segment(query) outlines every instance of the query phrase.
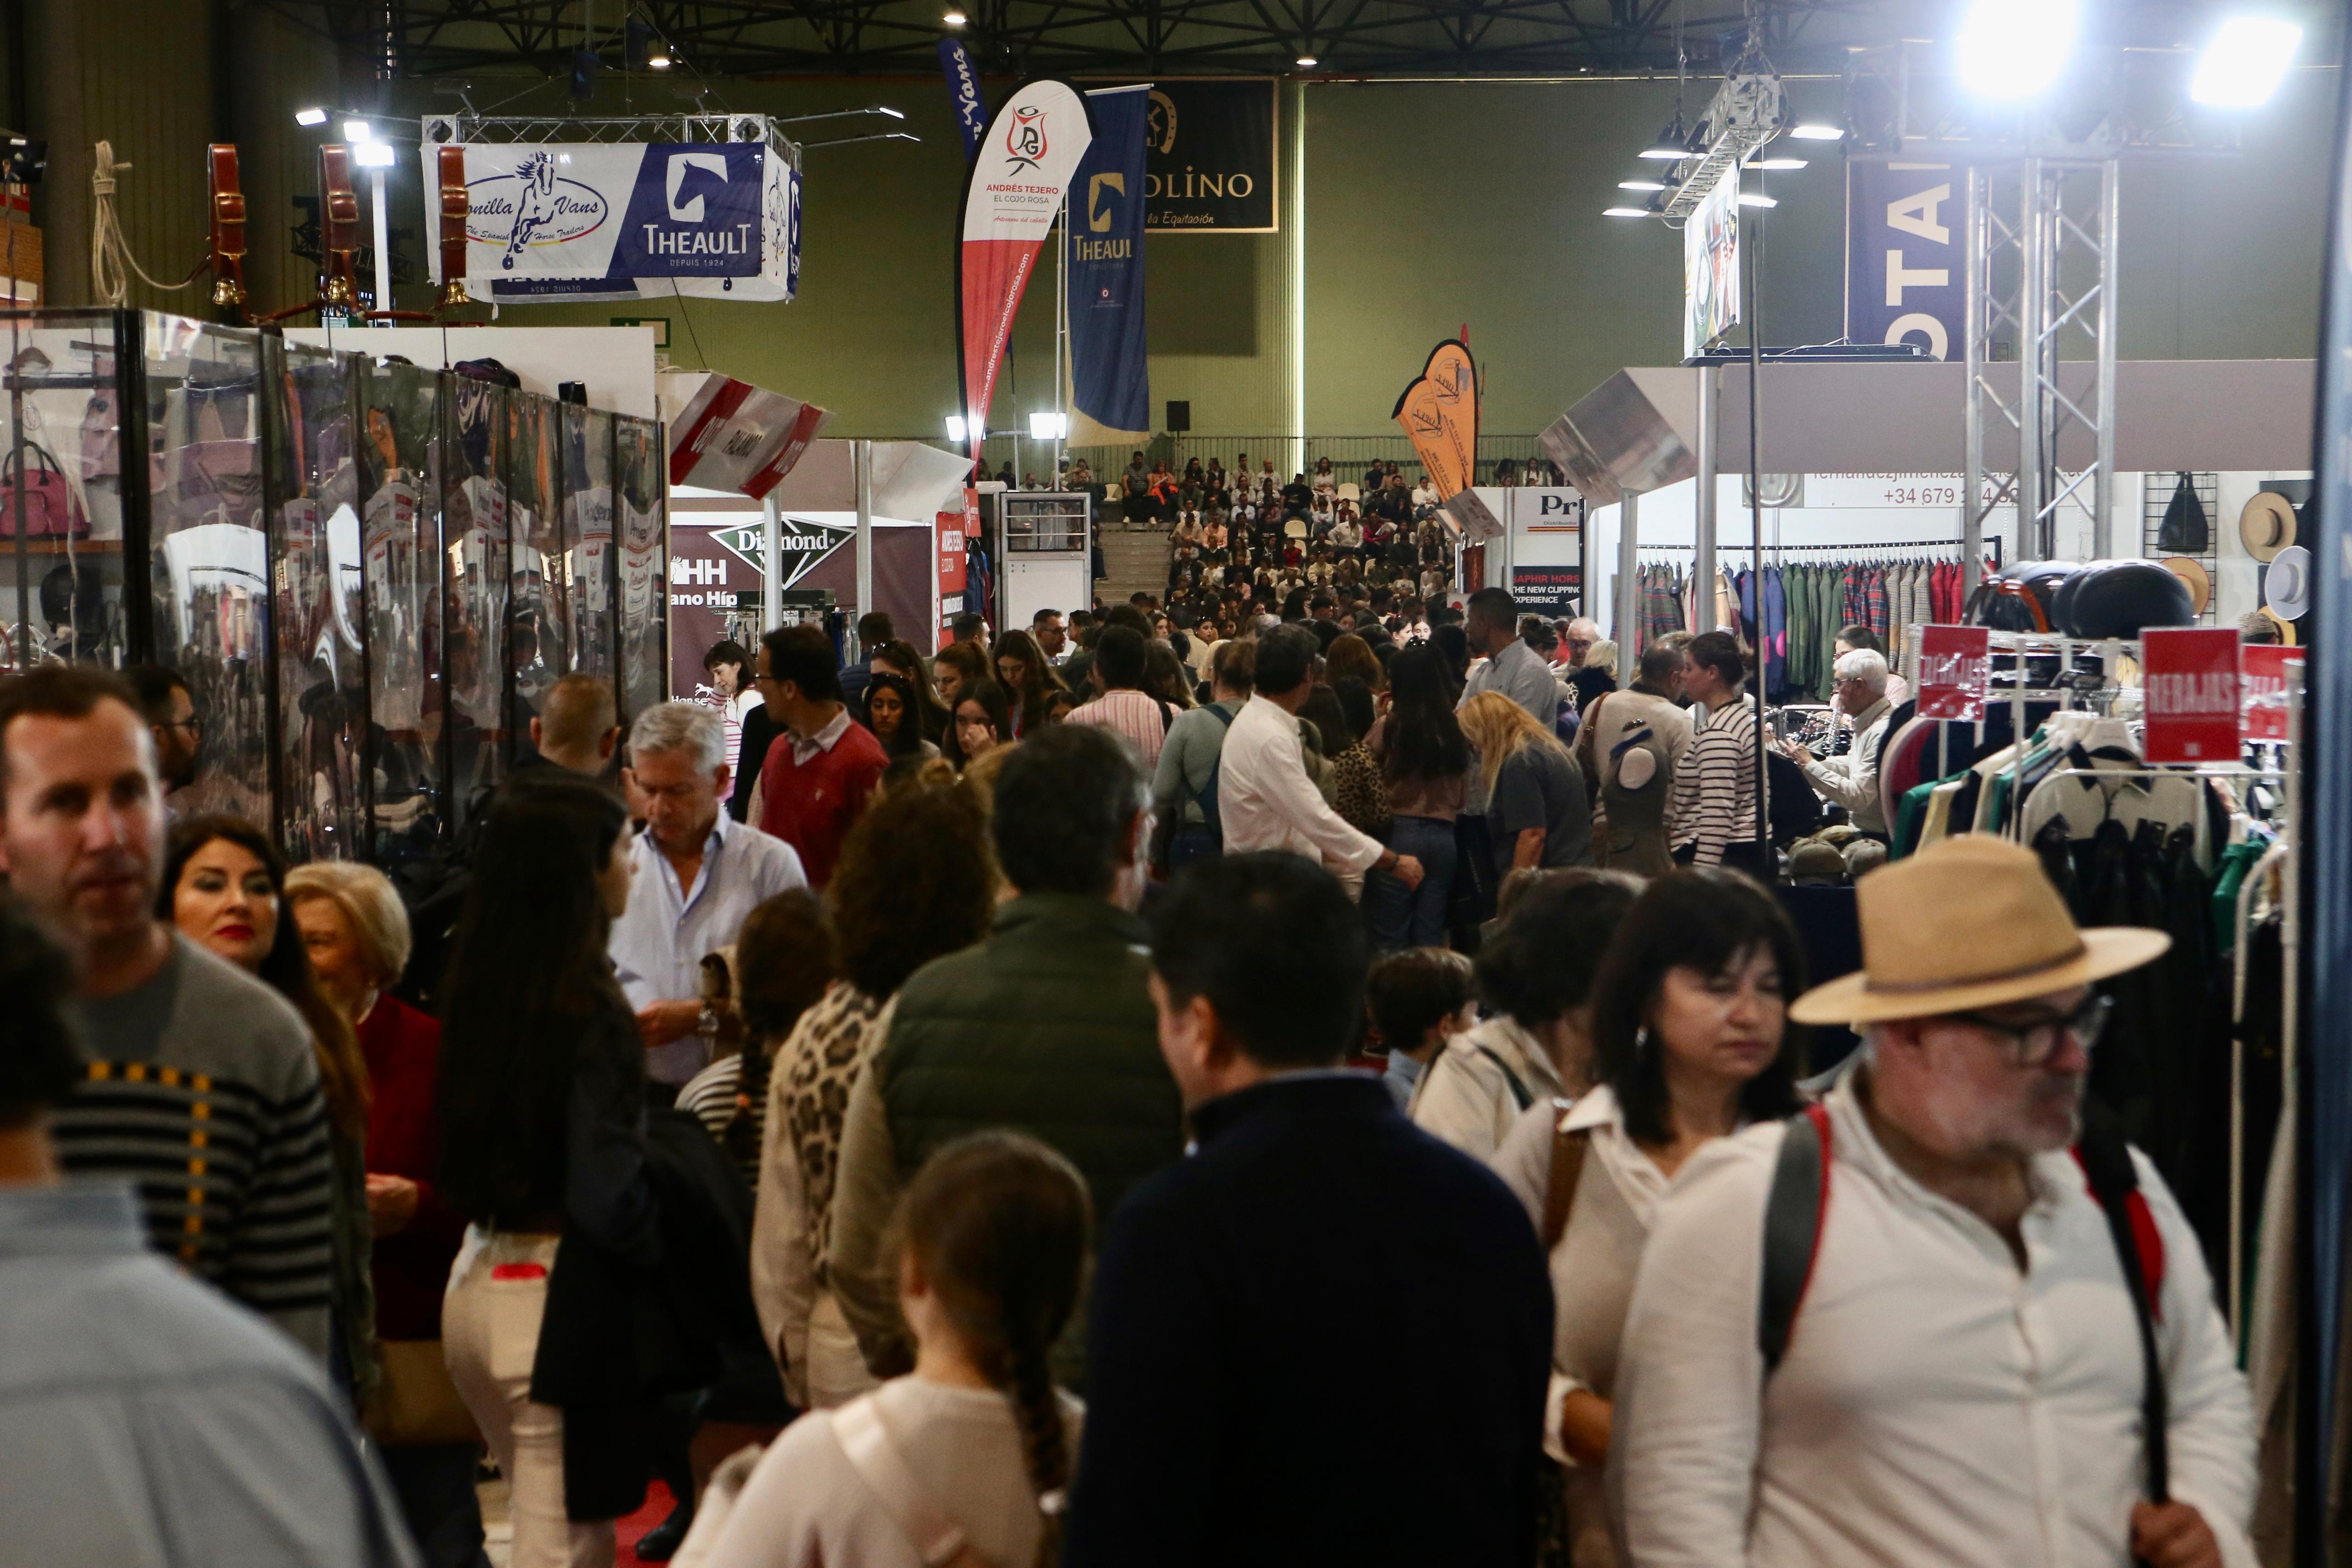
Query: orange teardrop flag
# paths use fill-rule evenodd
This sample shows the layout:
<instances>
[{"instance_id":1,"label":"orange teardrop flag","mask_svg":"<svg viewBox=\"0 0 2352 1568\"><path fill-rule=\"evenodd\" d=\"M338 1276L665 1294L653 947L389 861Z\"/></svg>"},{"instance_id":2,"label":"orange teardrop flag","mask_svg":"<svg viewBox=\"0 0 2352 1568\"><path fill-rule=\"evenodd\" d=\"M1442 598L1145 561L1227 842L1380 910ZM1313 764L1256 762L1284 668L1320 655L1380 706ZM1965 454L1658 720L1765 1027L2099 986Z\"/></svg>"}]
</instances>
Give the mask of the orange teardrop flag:
<instances>
[{"instance_id":1,"label":"orange teardrop flag","mask_svg":"<svg viewBox=\"0 0 2352 1568\"><path fill-rule=\"evenodd\" d=\"M1475 369L1465 343L1457 339L1444 340L1432 351L1421 373L1402 394L1391 415L1407 434L1442 501L1474 483L1478 419L1478 402Z\"/></svg>"}]
</instances>

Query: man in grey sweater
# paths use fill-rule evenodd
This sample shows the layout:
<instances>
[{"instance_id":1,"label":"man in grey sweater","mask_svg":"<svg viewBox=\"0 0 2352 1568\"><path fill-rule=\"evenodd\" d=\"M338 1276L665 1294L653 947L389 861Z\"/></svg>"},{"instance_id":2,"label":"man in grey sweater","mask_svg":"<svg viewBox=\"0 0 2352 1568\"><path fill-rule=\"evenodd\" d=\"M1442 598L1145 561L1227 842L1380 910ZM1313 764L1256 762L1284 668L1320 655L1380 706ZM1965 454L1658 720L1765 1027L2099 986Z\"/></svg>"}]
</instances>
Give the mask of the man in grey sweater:
<instances>
[{"instance_id":1,"label":"man in grey sweater","mask_svg":"<svg viewBox=\"0 0 2352 1568\"><path fill-rule=\"evenodd\" d=\"M164 821L152 740L126 686L87 666L49 665L0 683L0 866L15 893L51 925L76 957L80 987L70 1010L81 1050L82 1075L57 1114L54 1136L67 1171L134 1180L150 1245L274 1322L324 1363L330 1345L331 1162L327 1118L309 1029L276 991L184 940L154 915Z\"/></svg>"}]
</instances>

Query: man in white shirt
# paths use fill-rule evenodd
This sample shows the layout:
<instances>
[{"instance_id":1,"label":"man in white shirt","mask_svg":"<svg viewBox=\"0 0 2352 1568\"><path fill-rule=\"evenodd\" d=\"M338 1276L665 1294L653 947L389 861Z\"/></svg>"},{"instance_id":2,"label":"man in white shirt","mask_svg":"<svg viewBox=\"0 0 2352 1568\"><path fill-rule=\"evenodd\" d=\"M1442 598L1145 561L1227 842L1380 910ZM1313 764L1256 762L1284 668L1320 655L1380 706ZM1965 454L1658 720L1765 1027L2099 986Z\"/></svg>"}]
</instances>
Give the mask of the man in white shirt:
<instances>
[{"instance_id":1,"label":"man in white shirt","mask_svg":"<svg viewBox=\"0 0 2352 1568\"><path fill-rule=\"evenodd\" d=\"M753 827L736 823L719 805L731 772L722 754L723 732L718 713L704 705L673 701L645 710L631 727L630 747L632 784L646 812L646 829L631 842L632 892L627 910L613 925L608 949L645 1039L647 1075L656 1084L682 1085L709 1062L701 993L701 958L733 942L750 911L774 894L808 885L800 857L791 845Z\"/></svg>"},{"instance_id":2,"label":"man in white shirt","mask_svg":"<svg viewBox=\"0 0 2352 1568\"><path fill-rule=\"evenodd\" d=\"M1221 755L1218 801L1226 854L1278 849L1318 860L1360 895L1364 871L1376 867L1417 888L1424 873L1417 858L1399 855L1338 816L1306 772L1297 715L1313 691L1312 671L1318 650L1316 637L1302 627L1289 624L1265 632L1258 638L1254 694L1228 731Z\"/></svg>"},{"instance_id":3,"label":"man in white shirt","mask_svg":"<svg viewBox=\"0 0 2352 1568\"><path fill-rule=\"evenodd\" d=\"M1863 833L1884 840L1889 831L1880 790L1880 761L1893 708L1886 695L1889 673L1885 656L1870 649L1858 649L1840 656L1833 667L1835 709L1849 718L1854 736L1844 757L1816 759L1804 745L1790 738L1780 743L1782 752L1799 764L1822 800L1845 809L1853 826Z\"/></svg>"},{"instance_id":4,"label":"man in white shirt","mask_svg":"<svg viewBox=\"0 0 2352 1568\"><path fill-rule=\"evenodd\" d=\"M2144 1563L2151 1568L2253 1568L2252 1407L2196 1238L2154 1168L2083 1103L2091 1051L2107 1015L2094 983L2151 961L2170 945L2163 933L2130 928L2078 931L2030 851L1988 835L1969 834L1871 873L1857 883L1864 969L1801 998L1790 1017L1863 1029L1859 1063L1814 1111L1713 1143L1691 1156L1661 1208L1643 1258L1623 1335L1611 1461L1612 1491L1633 1568L1939 1568ZM2167 1497L2150 1500L2147 1410L2161 1408ZM2136 1309L2132 1274L2145 1281L2153 1313ZM2161 1378L2161 1403L2147 1397L2150 1355Z\"/></svg>"}]
</instances>

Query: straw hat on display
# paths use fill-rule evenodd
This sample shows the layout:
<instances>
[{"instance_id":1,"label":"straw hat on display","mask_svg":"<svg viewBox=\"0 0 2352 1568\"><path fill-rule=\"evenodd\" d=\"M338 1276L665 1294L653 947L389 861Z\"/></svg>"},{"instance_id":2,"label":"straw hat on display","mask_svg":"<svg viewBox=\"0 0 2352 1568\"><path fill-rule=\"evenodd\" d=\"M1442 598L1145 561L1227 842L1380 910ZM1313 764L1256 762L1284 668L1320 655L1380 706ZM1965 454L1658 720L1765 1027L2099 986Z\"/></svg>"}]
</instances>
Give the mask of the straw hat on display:
<instances>
[{"instance_id":1,"label":"straw hat on display","mask_svg":"<svg viewBox=\"0 0 2352 1568\"><path fill-rule=\"evenodd\" d=\"M2210 575L2200 561L2192 558L2181 556L2165 557L2159 564L2178 577L2189 587L2193 615L2202 615L2211 600L2211 583Z\"/></svg>"},{"instance_id":2,"label":"straw hat on display","mask_svg":"<svg viewBox=\"0 0 2352 1568\"><path fill-rule=\"evenodd\" d=\"M2107 978L2150 962L2168 949L2172 939L2163 932L2133 926L2079 929L2032 851L1990 835L1966 833L1870 873L1855 883L1864 968L1804 993L1789 1009L1793 1020L1809 1024L1862 1024L1998 1007Z\"/></svg>"},{"instance_id":3,"label":"straw hat on display","mask_svg":"<svg viewBox=\"0 0 2352 1568\"><path fill-rule=\"evenodd\" d=\"M2271 561L2283 549L2295 543L2297 536L2297 515L2292 500L2275 491L2262 491L2251 497L2242 511L2239 524L2241 538L2249 554L2258 562Z\"/></svg>"}]
</instances>

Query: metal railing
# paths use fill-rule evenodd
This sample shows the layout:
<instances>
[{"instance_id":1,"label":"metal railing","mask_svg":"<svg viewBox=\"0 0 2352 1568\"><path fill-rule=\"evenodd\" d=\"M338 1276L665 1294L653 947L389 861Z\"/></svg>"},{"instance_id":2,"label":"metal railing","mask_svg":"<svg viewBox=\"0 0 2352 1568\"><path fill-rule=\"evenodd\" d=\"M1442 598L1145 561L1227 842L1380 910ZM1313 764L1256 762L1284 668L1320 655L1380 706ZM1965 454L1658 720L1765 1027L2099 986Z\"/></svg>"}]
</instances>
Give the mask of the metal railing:
<instances>
[{"instance_id":1,"label":"metal railing","mask_svg":"<svg viewBox=\"0 0 2352 1568\"><path fill-rule=\"evenodd\" d=\"M1140 445L1068 446L1066 456L1072 465L1085 459L1098 482L1108 483L1123 472L1134 452L1141 451L1147 466L1163 461L1178 475L1196 457L1205 465L1213 455L1230 467L1245 453L1254 471L1268 457L1275 461L1278 480L1287 483L1293 471L1286 468L1293 439L1284 434L1157 434ZM1410 483L1421 477L1422 465L1409 439L1400 434L1367 436L1308 436L1305 442L1305 472L1312 476L1319 459L1329 458L1338 481L1360 485L1371 462L1394 462ZM1523 474L1532 462L1549 485L1566 483L1550 465L1535 434L1480 435L1477 447L1476 479L1483 486L1500 483L1506 463L1513 474ZM1048 479L1053 444L1008 434L991 435L983 448L983 459L992 476L1012 464L1016 479ZM896 437L947 445L936 433Z\"/></svg>"}]
</instances>

